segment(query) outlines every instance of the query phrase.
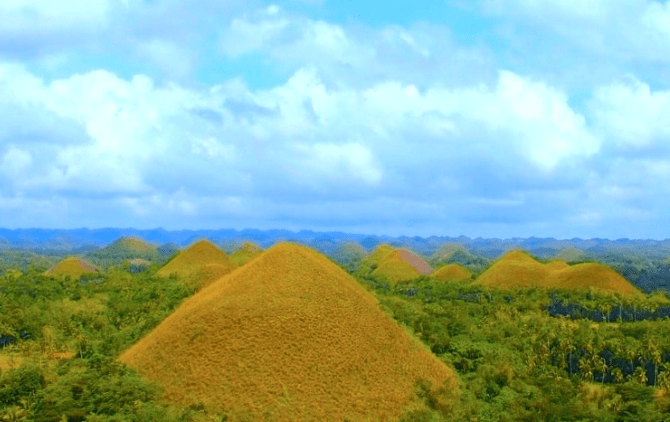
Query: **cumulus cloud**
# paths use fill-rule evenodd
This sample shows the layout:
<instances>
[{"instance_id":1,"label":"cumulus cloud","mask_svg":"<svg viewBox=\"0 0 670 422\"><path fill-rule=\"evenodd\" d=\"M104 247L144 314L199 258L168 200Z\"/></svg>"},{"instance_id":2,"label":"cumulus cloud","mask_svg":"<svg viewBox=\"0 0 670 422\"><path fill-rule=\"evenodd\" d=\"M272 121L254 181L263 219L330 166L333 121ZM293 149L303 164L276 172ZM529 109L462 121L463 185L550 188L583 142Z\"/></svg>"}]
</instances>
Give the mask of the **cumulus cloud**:
<instances>
[{"instance_id":1,"label":"cumulus cloud","mask_svg":"<svg viewBox=\"0 0 670 422\"><path fill-rule=\"evenodd\" d=\"M114 48L129 47L129 61L141 59L143 70L130 72L124 66L63 72L70 55L55 50L41 57L39 64L51 62L65 75L46 77L28 65L0 61L0 162L3 166L0 208L8 215L20 207L53 207L51 217L35 210L38 221L97 225L94 213L113 219L104 225L164 226L168 228L232 226L306 228L397 234L442 234L450 227L459 227L452 234L484 235L495 227L498 235L536 235L570 226L569 236L579 236L582 228L603 231L620 221L631 221L630 230L641 230L645 219L663 220L661 197L666 196L670 169L668 147L670 102L667 90L655 86L639 72L631 70L632 77L595 80L604 70L587 72L578 92L588 99L586 108L575 107L575 85L568 64L549 74L519 58L496 64L499 56L484 45L458 46L444 26L424 22L408 26L388 25L377 30L312 19L275 5L250 5L200 0L188 7L174 0L154 3L118 2L99 3L88 17L74 14L63 28L46 22L70 9L16 1L0 7L0 16L33 20L21 37L67 37L100 27L98 46L115 39ZM664 50L667 5L629 0L617 3L596 1L569 7L568 2L512 1L508 9L492 0L482 2L487 13L530 28L532 18L548 19L549 43L561 39L586 40L582 54L614 52L611 74L621 73L616 63L650 60ZM193 83L210 45L193 48L199 41L217 39L221 60L260 55L290 76L273 87L259 89L247 84L244 77L222 72L216 85ZM519 28L507 34L520 39L518 46L538 48ZM609 27L622 19L626 12L635 17L618 31ZM210 7L222 15L215 25L205 12ZM652 40L655 44L639 55L632 50ZM0 54L2 37L21 28L0 29ZM184 18L173 28L166 24L176 15ZM572 47L547 54L568 54ZM585 23L605 31L602 37Z\"/></svg>"}]
</instances>

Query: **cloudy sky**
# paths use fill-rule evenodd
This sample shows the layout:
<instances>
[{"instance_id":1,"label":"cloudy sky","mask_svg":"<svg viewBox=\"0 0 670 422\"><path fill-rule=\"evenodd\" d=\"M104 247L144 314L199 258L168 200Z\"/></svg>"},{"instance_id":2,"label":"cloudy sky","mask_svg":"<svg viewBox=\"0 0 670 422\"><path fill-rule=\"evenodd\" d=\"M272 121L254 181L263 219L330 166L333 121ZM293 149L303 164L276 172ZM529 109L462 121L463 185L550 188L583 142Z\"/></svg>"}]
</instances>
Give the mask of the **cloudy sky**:
<instances>
[{"instance_id":1,"label":"cloudy sky","mask_svg":"<svg viewBox=\"0 0 670 422\"><path fill-rule=\"evenodd\" d=\"M386 1L284 0L273 2L250 0L2 0L0 10L0 226L10 228L87 228L118 227L181 229L243 228L336 231L382 235L499 237L670 238L670 3L650 0L456 0Z\"/></svg>"}]
</instances>

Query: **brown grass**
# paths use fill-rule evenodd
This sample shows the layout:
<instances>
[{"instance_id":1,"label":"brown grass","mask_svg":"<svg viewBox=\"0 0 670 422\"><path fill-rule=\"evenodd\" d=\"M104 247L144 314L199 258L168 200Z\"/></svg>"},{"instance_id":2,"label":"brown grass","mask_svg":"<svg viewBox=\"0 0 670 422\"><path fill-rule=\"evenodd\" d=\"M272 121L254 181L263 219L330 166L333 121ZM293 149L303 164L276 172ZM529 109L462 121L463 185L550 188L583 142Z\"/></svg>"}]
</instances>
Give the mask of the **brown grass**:
<instances>
[{"instance_id":1,"label":"brown grass","mask_svg":"<svg viewBox=\"0 0 670 422\"><path fill-rule=\"evenodd\" d=\"M238 267L236 263L222 250L205 238L196 242L178 254L173 260L169 262L155 274L160 277L167 277L174 272L181 277L186 278L203 269L206 264L219 264L225 267L230 272Z\"/></svg>"},{"instance_id":2,"label":"brown grass","mask_svg":"<svg viewBox=\"0 0 670 422\"><path fill-rule=\"evenodd\" d=\"M107 247L114 247L115 249L119 249L126 250L130 252L143 253L153 253L158 252L156 248L142 239L135 237L129 237L120 238Z\"/></svg>"},{"instance_id":3,"label":"brown grass","mask_svg":"<svg viewBox=\"0 0 670 422\"><path fill-rule=\"evenodd\" d=\"M385 280L392 286L399 282L408 281L421 276L421 273L409 263L397 257L392 257L383 261L371 274L373 277Z\"/></svg>"},{"instance_id":4,"label":"brown grass","mask_svg":"<svg viewBox=\"0 0 670 422\"><path fill-rule=\"evenodd\" d=\"M545 284L549 287L573 290L587 290L591 287L599 291L606 293L621 293L625 295L632 295L642 297L647 297L639 290L614 270L604 265L596 263L581 263L550 274Z\"/></svg>"},{"instance_id":5,"label":"brown grass","mask_svg":"<svg viewBox=\"0 0 670 422\"><path fill-rule=\"evenodd\" d=\"M450 264L439 268L433 272L432 277L438 280L447 281L464 281L470 279L472 275L471 271L457 264Z\"/></svg>"},{"instance_id":6,"label":"brown grass","mask_svg":"<svg viewBox=\"0 0 670 422\"><path fill-rule=\"evenodd\" d=\"M485 286L505 289L520 288L533 286L542 288L587 291L592 288L604 294L621 293L625 295L645 296L645 295L612 269L604 265L595 263L584 263L571 266L562 261L553 261L547 264L542 264L523 251L515 250L506 254L476 279L473 283Z\"/></svg>"},{"instance_id":7,"label":"brown grass","mask_svg":"<svg viewBox=\"0 0 670 422\"><path fill-rule=\"evenodd\" d=\"M345 417L352 421L386 421L401 415L410 401L415 380L422 378L431 381L434 386L446 386L446 397L455 398L459 394L456 374L432 354L429 349L383 312L376 298L338 266L317 252L303 246L282 242L239 269L219 279L190 298L148 335L124 353L119 359L165 387L165 398L185 405L200 403L211 409L227 409L233 416L246 412L257 421L342 421Z\"/></svg>"},{"instance_id":8,"label":"brown grass","mask_svg":"<svg viewBox=\"0 0 670 422\"><path fill-rule=\"evenodd\" d=\"M393 256L397 257L403 260L411 265L420 273L424 275L429 275L433 272L433 268L424 260L413 252L405 249L402 249L395 251Z\"/></svg>"},{"instance_id":9,"label":"brown grass","mask_svg":"<svg viewBox=\"0 0 670 422\"><path fill-rule=\"evenodd\" d=\"M59 277L69 276L74 279L79 278L82 274L100 272L99 268L89 262L77 257L68 257L46 270L44 274Z\"/></svg>"},{"instance_id":10,"label":"brown grass","mask_svg":"<svg viewBox=\"0 0 670 422\"><path fill-rule=\"evenodd\" d=\"M262 249L256 245L250 242L246 242L230 256L232 260L236 263L238 267L243 265L250 261L264 252Z\"/></svg>"},{"instance_id":11,"label":"brown grass","mask_svg":"<svg viewBox=\"0 0 670 422\"><path fill-rule=\"evenodd\" d=\"M473 284L505 289L526 287L534 285L540 287L550 272L548 268L522 250L512 250L499 259L488 269L473 281Z\"/></svg>"},{"instance_id":12,"label":"brown grass","mask_svg":"<svg viewBox=\"0 0 670 422\"><path fill-rule=\"evenodd\" d=\"M569 267L569 263L568 265L565 261L559 260L554 260L544 265L551 271L559 271Z\"/></svg>"}]
</instances>

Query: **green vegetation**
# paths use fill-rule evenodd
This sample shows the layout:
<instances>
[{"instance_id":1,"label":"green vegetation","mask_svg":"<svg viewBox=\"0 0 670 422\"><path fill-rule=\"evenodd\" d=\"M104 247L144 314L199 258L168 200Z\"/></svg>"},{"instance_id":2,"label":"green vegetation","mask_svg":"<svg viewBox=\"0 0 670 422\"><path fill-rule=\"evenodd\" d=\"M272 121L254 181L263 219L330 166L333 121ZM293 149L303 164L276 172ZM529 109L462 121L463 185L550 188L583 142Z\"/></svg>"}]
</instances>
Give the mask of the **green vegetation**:
<instances>
[{"instance_id":1,"label":"green vegetation","mask_svg":"<svg viewBox=\"0 0 670 422\"><path fill-rule=\"evenodd\" d=\"M635 310L636 314L670 304L667 295L661 291L647 297L601 296L596 292L550 291L530 287L504 291L475 285L470 281L444 283L424 276L392 286L371 276L370 266L356 274L356 281L377 297L381 308L429 348L438 359L457 370L460 396L454 404L424 382L414 384L415 397L399 421L586 421L597 420L644 421L670 421L670 320L630 320L602 317L598 322L584 318L551 317L546 307L558 299L595 311ZM64 256L40 257L23 252L3 251L0 255L3 274L0 278L0 421L31 421L50 422L73 421L223 421L254 420L250 414L211 410L206 403L178 405L164 401L162 388L116 360L122 353L154 329L197 289L187 280L179 277L155 277L159 267L155 262L144 272L134 274L114 267L122 262L110 259L102 275L83 275L78 281L68 277L56 280L41 274ZM195 331L185 335L182 342L199 333ZM21 270L21 274L8 272L11 267ZM291 404L290 393L281 403Z\"/></svg>"}]
</instances>

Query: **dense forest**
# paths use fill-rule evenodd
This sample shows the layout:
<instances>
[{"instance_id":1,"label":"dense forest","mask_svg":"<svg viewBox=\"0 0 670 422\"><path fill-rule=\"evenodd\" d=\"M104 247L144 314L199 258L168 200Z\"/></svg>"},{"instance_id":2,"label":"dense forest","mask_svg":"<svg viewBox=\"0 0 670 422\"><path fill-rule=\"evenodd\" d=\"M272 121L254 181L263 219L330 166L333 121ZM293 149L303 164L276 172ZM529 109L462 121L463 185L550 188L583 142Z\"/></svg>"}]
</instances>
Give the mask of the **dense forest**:
<instances>
[{"instance_id":1,"label":"dense forest","mask_svg":"<svg viewBox=\"0 0 670 422\"><path fill-rule=\"evenodd\" d=\"M602 296L594 292L546 291L532 288L506 291L488 289L466 282L440 282L425 276L393 285L371 276L372 267L360 272L360 261L343 262L337 263L377 296L383 309L422 340L440 359L458 371L462 393L460 400L449 412L438 406L425 385L417 384L416 395L424 402L421 408L409 410L400 421L590 421L595 420L650 421L670 420L670 323L667 310L670 302L662 290L645 298L633 299L617 295ZM100 256L95 264L107 269L103 274L60 279L43 275L43 271L62 257L54 256L34 257L16 253L3 260L3 274L0 278L0 421L231 421L226 412L212 413L199 406L179 407L162 401L159 387L147 381L116 360L120 353L145 335L197 289L197 282L177 277L155 277L155 273L170 257L166 254L155 257L152 265L142 270L128 265L125 256ZM479 274L484 270L482 258L455 255Z\"/></svg>"}]
</instances>

